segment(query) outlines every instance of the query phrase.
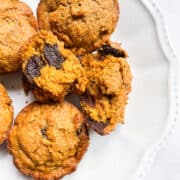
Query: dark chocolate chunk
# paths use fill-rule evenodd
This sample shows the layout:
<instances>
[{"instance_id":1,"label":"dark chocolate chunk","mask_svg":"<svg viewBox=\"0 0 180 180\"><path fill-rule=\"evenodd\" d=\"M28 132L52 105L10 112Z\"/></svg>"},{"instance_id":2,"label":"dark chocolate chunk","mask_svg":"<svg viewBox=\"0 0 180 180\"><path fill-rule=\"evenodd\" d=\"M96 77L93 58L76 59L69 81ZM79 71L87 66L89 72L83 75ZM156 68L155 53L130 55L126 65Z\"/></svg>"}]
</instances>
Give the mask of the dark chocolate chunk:
<instances>
[{"instance_id":1,"label":"dark chocolate chunk","mask_svg":"<svg viewBox=\"0 0 180 180\"><path fill-rule=\"evenodd\" d=\"M42 136L43 134L45 137L46 133L47 130L44 128L45 129L41 129Z\"/></svg>"},{"instance_id":2,"label":"dark chocolate chunk","mask_svg":"<svg viewBox=\"0 0 180 180\"><path fill-rule=\"evenodd\" d=\"M47 138L47 128L46 127L42 129L41 128L41 133L44 138Z\"/></svg>"},{"instance_id":3,"label":"dark chocolate chunk","mask_svg":"<svg viewBox=\"0 0 180 180\"><path fill-rule=\"evenodd\" d=\"M98 51L102 56L111 55L115 57L121 57L125 58L126 56L126 54L124 50L117 49L109 45L104 45L100 48L99 49Z\"/></svg>"},{"instance_id":4,"label":"dark chocolate chunk","mask_svg":"<svg viewBox=\"0 0 180 180\"><path fill-rule=\"evenodd\" d=\"M81 97L81 101L82 101L91 106L92 107L96 106L95 105L95 98L88 92L84 93Z\"/></svg>"},{"instance_id":5,"label":"dark chocolate chunk","mask_svg":"<svg viewBox=\"0 0 180 180\"><path fill-rule=\"evenodd\" d=\"M34 77L36 77L40 76L40 71L44 65L44 63L42 59L40 57L36 56L32 56L29 60L26 66L25 71L25 76L28 82L30 82L32 85L34 81L33 80Z\"/></svg>"},{"instance_id":6,"label":"dark chocolate chunk","mask_svg":"<svg viewBox=\"0 0 180 180\"><path fill-rule=\"evenodd\" d=\"M105 122L97 122L89 118L86 118L86 121L90 128L91 128L97 132L98 134L102 135L106 134L104 132L104 130L109 124L109 120L108 120Z\"/></svg>"},{"instance_id":7,"label":"dark chocolate chunk","mask_svg":"<svg viewBox=\"0 0 180 180\"><path fill-rule=\"evenodd\" d=\"M64 60L63 56L61 56L60 52L59 54L58 45L56 44L52 45L48 44L45 44L43 51L45 59L46 59L47 63L51 66L53 66L57 68L55 69L60 69L61 65L62 64Z\"/></svg>"}]
</instances>

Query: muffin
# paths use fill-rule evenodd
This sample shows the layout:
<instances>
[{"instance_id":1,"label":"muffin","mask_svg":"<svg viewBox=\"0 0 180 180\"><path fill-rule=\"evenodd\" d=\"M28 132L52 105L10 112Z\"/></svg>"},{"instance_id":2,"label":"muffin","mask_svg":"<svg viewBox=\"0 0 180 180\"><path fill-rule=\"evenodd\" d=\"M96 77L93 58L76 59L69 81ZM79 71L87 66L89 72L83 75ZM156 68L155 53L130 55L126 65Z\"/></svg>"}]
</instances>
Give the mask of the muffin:
<instances>
[{"instance_id":1,"label":"muffin","mask_svg":"<svg viewBox=\"0 0 180 180\"><path fill-rule=\"evenodd\" d=\"M21 63L19 60L18 54L19 50L23 44L25 42L33 35L36 33L37 27L37 23L30 8L24 3L19 1L13 0L15 1L9 0L0 0L0 74L4 73L13 72L19 70L21 67Z\"/></svg>"},{"instance_id":2,"label":"muffin","mask_svg":"<svg viewBox=\"0 0 180 180\"><path fill-rule=\"evenodd\" d=\"M114 30L118 21L119 11L118 0L85 0L87 1L79 0L41 0L39 4L37 12L38 20L40 28L47 30L51 30L55 34L57 35L59 39L65 42L65 46L72 49L73 52L79 55L89 52L91 52L105 43L109 41L110 36Z\"/></svg>"},{"instance_id":3,"label":"muffin","mask_svg":"<svg viewBox=\"0 0 180 180\"><path fill-rule=\"evenodd\" d=\"M127 53L121 48L116 46L118 44L113 44L109 45L104 45L99 49L97 53L91 54L87 54L83 56L81 61L87 77L89 81L87 87L86 93L81 96L81 103L82 109L85 114L87 118L86 120L89 126L100 134L104 135L109 133L116 127L117 123L124 123L124 116L125 106L127 103L129 93L131 89L131 83L132 77L129 65L126 59Z\"/></svg>"},{"instance_id":4,"label":"muffin","mask_svg":"<svg viewBox=\"0 0 180 180\"><path fill-rule=\"evenodd\" d=\"M89 143L89 138L85 122L84 117L80 111L74 106L67 102L43 104L38 102L34 102L23 109L18 115L15 121L15 126L11 130L9 135L8 144L8 151L12 154L14 162L16 166L24 175L31 176L35 179L48 180L55 180L61 178L66 175L76 170L78 164L87 150Z\"/></svg>"},{"instance_id":5,"label":"muffin","mask_svg":"<svg viewBox=\"0 0 180 180\"><path fill-rule=\"evenodd\" d=\"M50 101L48 100L60 101L69 93L76 93L80 94L86 91L87 79L84 71L79 61L75 55L69 50L64 47L64 43L59 41L55 35L50 32L42 30L30 39L23 47L20 52L21 54L21 60L23 63L22 68L26 81L31 87L34 94L36 98L40 101Z\"/></svg>"}]
</instances>

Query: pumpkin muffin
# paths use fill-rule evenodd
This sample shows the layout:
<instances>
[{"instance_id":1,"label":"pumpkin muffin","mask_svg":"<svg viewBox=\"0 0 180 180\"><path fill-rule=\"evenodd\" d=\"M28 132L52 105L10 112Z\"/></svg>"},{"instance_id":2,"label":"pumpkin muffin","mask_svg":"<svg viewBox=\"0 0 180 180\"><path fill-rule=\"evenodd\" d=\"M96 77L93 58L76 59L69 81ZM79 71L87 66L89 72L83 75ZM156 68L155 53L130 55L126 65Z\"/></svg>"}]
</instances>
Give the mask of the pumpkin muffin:
<instances>
[{"instance_id":1,"label":"pumpkin muffin","mask_svg":"<svg viewBox=\"0 0 180 180\"><path fill-rule=\"evenodd\" d=\"M12 102L8 95L6 90L2 84L0 82L0 98L1 96L0 101L0 144L2 144L3 143L7 136L7 134L12 124L13 118L13 111Z\"/></svg>"},{"instance_id":2,"label":"pumpkin muffin","mask_svg":"<svg viewBox=\"0 0 180 180\"><path fill-rule=\"evenodd\" d=\"M8 150L12 155L16 166L24 175L31 176L35 179L42 180L55 180L61 178L66 175L76 170L78 164L87 150L89 143L89 138L84 118L81 112L75 107L71 104L67 102L43 104L38 102L34 102L23 109L18 115L15 121L15 126L11 130L9 135L8 144Z\"/></svg>"},{"instance_id":3,"label":"pumpkin muffin","mask_svg":"<svg viewBox=\"0 0 180 180\"><path fill-rule=\"evenodd\" d=\"M84 53L91 52L106 42L108 42L110 37L116 26L118 20L119 12L119 6L117 0L85 0L87 1L81 0L41 0L38 7L37 15L40 28L47 30L51 30L55 34L57 35L59 39L65 42L65 46L72 49L74 53L79 55Z\"/></svg>"},{"instance_id":4,"label":"pumpkin muffin","mask_svg":"<svg viewBox=\"0 0 180 180\"><path fill-rule=\"evenodd\" d=\"M26 42L30 37L36 33L37 27L37 23L34 17L31 9L24 3L17 0L0 0L0 74L19 70L21 67L21 62L19 61L18 52L24 42Z\"/></svg>"},{"instance_id":5,"label":"pumpkin muffin","mask_svg":"<svg viewBox=\"0 0 180 180\"><path fill-rule=\"evenodd\" d=\"M116 127L117 123L124 123L124 114L125 106L127 103L129 93L131 89L131 81L132 77L131 73L130 68L126 59L127 53L122 49L115 44L109 45L104 45L99 49L97 53L93 54L88 54L83 57L81 62L84 69L87 77L89 81L86 93L82 95L81 100L81 105L84 112L87 118L87 122L89 126L100 134L104 135L109 133Z\"/></svg>"},{"instance_id":6,"label":"pumpkin muffin","mask_svg":"<svg viewBox=\"0 0 180 180\"><path fill-rule=\"evenodd\" d=\"M84 92L86 88L87 83L87 79L84 71L79 61L75 55L69 50L64 47L64 43L59 41L56 36L55 36L50 32L44 31L42 30L34 36L25 44L21 50L21 59L23 63L22 69L27 82L31 87L36 98L41 101L53 100L56 101L61 101L66 94L74 92L80 94Z\"/></svg>"}]
</instances>

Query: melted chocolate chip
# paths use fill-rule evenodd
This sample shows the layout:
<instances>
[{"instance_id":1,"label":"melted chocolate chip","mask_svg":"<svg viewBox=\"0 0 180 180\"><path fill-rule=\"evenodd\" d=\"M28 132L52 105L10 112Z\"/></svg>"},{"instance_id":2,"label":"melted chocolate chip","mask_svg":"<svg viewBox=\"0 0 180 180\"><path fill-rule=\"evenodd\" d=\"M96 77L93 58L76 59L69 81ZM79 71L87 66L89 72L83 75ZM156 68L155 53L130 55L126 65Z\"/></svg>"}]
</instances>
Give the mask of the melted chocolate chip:
<instances>
[{"instance_id":1,"label":"melted chocolate chip","mask_svg":"<svg viewBox=\"0 0 180 180\"><path fill-rule=\"evenodd\" d=\"M46 59L47 63L51 66L53 66L57 68L58 69L60 69L61 65L62 64L64 60L63 56L61 56L60 52L59 54L58 45L56 44L52 45L48 44L45 44L43 51L45 59Z\"/></svg>"},{"instance_id":2,"label":"melted chocolate chip","mask_svg":"<svg viewBox=\"0 0 180 180\"><path fill-rule=\"evenodd\" d=\"M97 122L89 118L87 118L86 121L88 123L89 127L90 127L94 130L101 135L104 135L104 130L109 124L109 120L108 120L105 122Z\"/></svg>"},{"instance_id":3,"label":"melted chocolate chip","mask_svg":"<svg viewBox=\"0 0 180 180\"><path fill-rule=\"evenodd\" d=\"M47 137L47 130L48 129L44 128L42 130L41 128L41 133L43 137Z\"/></svg>"},{"instance_id":4,"label":"melted chocolate chip","mask_svg":"<svg viewBox=\"0 0 180 180\"><path fill-rule=\"evenodd\" d=\"M30 82L32 85L34 81L33 80L34 77L36 77L40 76L40 71L44 65L44 63L42 59L40 57L36 56L32 56L29 60L26 66L25 71L25 76L28 82Z\"/></svg>"},{"instance_id":5,"label":"melted chocolate chip","mask_svg":"<svg viewBox=\"0 0 180 180\"><path fill-rule=\"evenodd\" d=\"M81 97L81 101L83 101L87 104L93 107L95 106L95 98L89 93L88 92L84 93Z\"/></svg>"},{"instance_id":6,"label":"melted chocolate chip","mask_svg":"<svg viewBox=\"0 0 180 180\"><path fill-rule=\"evenodd\" d=\"M102 56L111 55L115 57L121 57L125 58L126 56L126 55L125 51L118 49L115 48L109 45L103 45L98 51Z\"/></svg>"}]
</instances>

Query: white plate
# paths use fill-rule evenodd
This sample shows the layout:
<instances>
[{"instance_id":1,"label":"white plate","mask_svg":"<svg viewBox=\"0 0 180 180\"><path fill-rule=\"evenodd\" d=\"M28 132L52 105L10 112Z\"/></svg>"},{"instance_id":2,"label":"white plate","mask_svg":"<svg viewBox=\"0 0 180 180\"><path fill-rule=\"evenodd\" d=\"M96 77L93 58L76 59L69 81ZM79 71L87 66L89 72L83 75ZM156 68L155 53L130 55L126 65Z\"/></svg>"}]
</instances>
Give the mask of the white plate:
<instances>
[{"instance_id":1,"label":"white plate","mask_svg":"<svg viewBox=\"0 0 180 180\"><path fill-rule=\"evenodd\" d=\"M151 0L120 0L121 10L120 20L116 31L113 35L112 39L122 43L129 53L129 62L131 66L134 77L133 82L133 87L126 113L126 124L122 127L118 126L115 131L108 136L102 137L91 131L91 143L89 149L76 172L64 178L66 180L97 180L101 179L106 180L127 180L142 179L145 175L151 164L156 154L164 143L173 127L176 117L176 102L177 98L176 79L176 66L177 60L169 44L164 22L162 15L155 3ZM16 115L27 103L32 101L32 96L26 97L23 92L21 80L21 74L16 73L11 75L1 76L0 79L6 86L13 101ZM19 173L13 164L12 157L6 152L5 143L0 149L0 179L5 180L24 180L28 178ZM24 0L33 8L34 12L38 1L36 0ZM161 43L159 43L155 24L150 13L152 14L156 21L158 31ZM162 50L166 50L166 57ZM147 9L151 10L148 13Z\"/></svg>"}]
</instances>

